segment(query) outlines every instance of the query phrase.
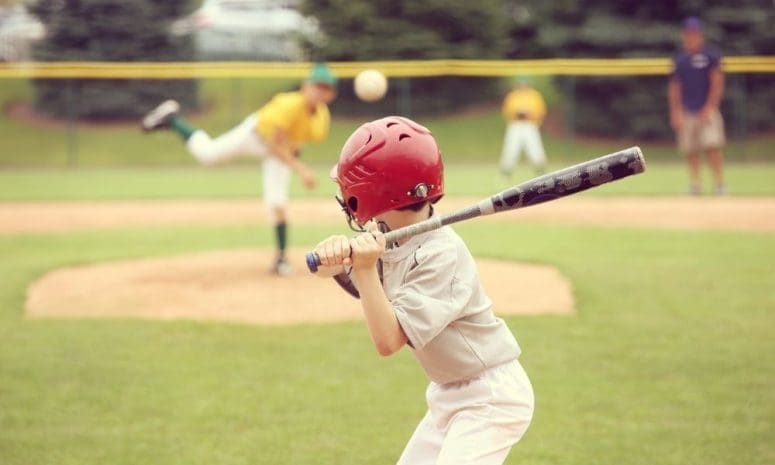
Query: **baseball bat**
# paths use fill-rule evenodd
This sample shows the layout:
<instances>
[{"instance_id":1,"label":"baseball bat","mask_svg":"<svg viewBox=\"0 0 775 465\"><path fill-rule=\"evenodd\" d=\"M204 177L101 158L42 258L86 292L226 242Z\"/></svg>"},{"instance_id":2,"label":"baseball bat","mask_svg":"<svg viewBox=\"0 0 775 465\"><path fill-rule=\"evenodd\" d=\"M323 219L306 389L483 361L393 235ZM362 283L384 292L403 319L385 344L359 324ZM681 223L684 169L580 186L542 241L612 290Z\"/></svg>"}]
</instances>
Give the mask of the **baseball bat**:
<instances>
[{"instance_id":1,"label":"baseball bat","mask_svg":"<svg viewBox=\"0 0 775 465\"><path fill-rule=\"evenodd\" d=\"M437 229L443 226L481 216L523 208L568 196L623 178L644 172L646 168L644 157L639 147L632 147L591 160L526 181L496 194L473 205L448 214L435 216L417 223L385 233L386 244L398 242L418 234ZM316 272L321 263L315 252L306 253L306 263L311 272Z\"/></svg>"}]
</instances>

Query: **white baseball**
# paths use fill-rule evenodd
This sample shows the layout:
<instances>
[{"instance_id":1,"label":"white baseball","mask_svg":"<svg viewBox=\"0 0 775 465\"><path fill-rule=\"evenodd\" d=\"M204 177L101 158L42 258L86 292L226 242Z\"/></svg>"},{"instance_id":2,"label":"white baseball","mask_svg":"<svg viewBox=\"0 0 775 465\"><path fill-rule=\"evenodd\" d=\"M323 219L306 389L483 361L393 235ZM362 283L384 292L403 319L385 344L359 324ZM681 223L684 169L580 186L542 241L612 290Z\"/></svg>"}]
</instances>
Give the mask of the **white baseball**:
<instances>
[{"instance_id":1,"label":"white baseball","mask_svg":"<svg viewBox=\"0 0 775 465\"><path fill-rule=\"evenodd\" d=\"M359 72L354 81L354 90L359 99L368 102L374 102L383 98L387 90L387 80L384 74L377 70L373 69L369 69Z\"/></svg>"}]
</instances>

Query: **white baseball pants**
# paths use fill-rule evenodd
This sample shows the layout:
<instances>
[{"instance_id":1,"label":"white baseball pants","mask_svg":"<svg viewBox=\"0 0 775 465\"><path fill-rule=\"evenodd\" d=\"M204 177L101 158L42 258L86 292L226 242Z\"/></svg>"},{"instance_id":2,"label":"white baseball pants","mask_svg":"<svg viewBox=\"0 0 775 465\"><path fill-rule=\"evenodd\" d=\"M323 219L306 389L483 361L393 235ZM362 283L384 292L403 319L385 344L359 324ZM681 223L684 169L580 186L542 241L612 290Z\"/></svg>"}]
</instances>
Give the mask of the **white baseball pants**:
<instances>
[{"instance_id":1,"label":"white baseball pants","mask_svg":"<svg viewBox=\"0 0 775 465\"><path fill-rule=\"evenodd\" d=\"M257 133L257 118L255 114L251 114L237 126L215 138L211 138L204 130L196 130L186 142L187 149L195 159L205 166L210 166L226 162L241 157L257 158L262 160L263 182L263 199L267 207L271 209L284 206L288 203L291 174L291 170L284 162L272 155Z\"/></svg>"},{"instance_id":2,"label":"white baseball pants","mask_svg":"<svg viewBox=\"0 0 775 465\"><path fill-rule=\"evenodd\" d=\"M546 158L538 125L529 121L513 121L508 124L505 134L500 162L500 167L503 173L511 173L518 162L520 154L523 149L530 160L534 167L543 168L546 163Z\"/></svg>"},{"instance_id":3,"label":"white baseball pants","mask_svg":"<svg viewBox=\"0 0 775 465\"><path fill-rule=\"evenodd\" d=\"M441 385L431 382L426 393L428 411L418 426L398 461L398 465L502 465L513 445L519 441L527 429L532 418L534 406L533 392L529 379L517 360L487 370L477 377L468 381Z\"/></svg>"}]
</instances>

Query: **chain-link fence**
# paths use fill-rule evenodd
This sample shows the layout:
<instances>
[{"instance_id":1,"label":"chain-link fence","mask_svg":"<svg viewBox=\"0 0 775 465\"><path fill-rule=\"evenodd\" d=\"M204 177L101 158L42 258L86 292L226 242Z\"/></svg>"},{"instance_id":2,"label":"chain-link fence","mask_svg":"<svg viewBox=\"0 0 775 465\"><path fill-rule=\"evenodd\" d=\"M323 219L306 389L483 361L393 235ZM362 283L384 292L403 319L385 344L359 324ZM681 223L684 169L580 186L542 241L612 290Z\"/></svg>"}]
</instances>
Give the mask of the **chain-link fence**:
<instances>
[{"instance_id":1,"label":"chain-link fence","mask_svg":"<svg viewBox=\"0 0 775 465\"><path fill-rule=\"evenodd\" d=\"M149 86L163 84L173 92L185 86L195 95L185 110L196 124L214 133L226 130L267 101L274 93L294 89L310 69L311 63L239 62L114 63L98 62L57 62L53 63L13 63L0 66L0 101L4 110L0 120L0 166L61 166L123 164L172 164L188 162L183 154L163 139L159 144L149 144L139 131L137 116L151 108L163 95L139 100L116 91L131 82L142 97ZM628 109L634 117L645 116L669 129L666 97L667 77L670 67L668 59L628 60L416 61L331 63L332 68L340 77L340 99L331 106L335 122L330 142L310 150L312 159L323 153L336 153L348 130L359 121L388 114L402 114L440 123L444 127L459 127L464 134L452 134L455 144L447 149L450 157L468 160L490 160L499 152L504 126L500 113L501 98L516 80L527 80L542 94L549 108L542 130L549 151L556 158L573 158L579 146L649 144L657 159L676 156L671 137L644 137L621 133L598 134L580 130L586 116L579 93L579 83L589 79L646 79L658 82L663 92L636 108ZM726 86L727 103L723 108L729 144L727 155L730 160L775 160L771 150L775 143L775 134L752 131L748 124L749 103L758 97L749 90L752 79L775 75L775 60L771 57L730 57L725 60ZM492 81L493 93L469 98L469 104L449 111L428 112L422 89L439 76L454 76L459 79ZM351 77L364 68L378 68L390 78L389 96L375 105L356 101L351 92ZM40 111L39 82L56 83L53 96L67 109L63 115L55 116ZM117 100L124 116L86 118L83 108L95 106L94 99ZM91 94L83 83L106 82L104 92ZM610 117L612 128L617 119Z\"/></svg>"}]
</instances>

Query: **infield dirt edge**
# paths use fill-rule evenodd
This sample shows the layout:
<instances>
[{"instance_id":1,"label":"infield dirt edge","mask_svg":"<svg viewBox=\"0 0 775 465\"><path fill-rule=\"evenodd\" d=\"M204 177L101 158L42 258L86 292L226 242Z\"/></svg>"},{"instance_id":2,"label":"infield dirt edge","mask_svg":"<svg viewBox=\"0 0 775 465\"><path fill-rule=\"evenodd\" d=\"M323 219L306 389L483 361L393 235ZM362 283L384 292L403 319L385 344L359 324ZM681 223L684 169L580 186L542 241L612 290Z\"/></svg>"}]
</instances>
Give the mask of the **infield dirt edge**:
<instances>
[{"instance_id":1,"label":"infield dirt edge","mask_svg":"<svg viewBox=\"0 0 775 465\"><path fill-rule=\"evenodd\" d=\"M29 318L133 318L171 320L222 321L263 325L279 325L349 321L362 319L360 307L357 301L345 293L330 279L322 279L309 275L304 268L304 250L296 249L291 252L294 273L288 277L273 276L267 269L274 255L270 249L244 249L238 250L200 252L182 255L102 262L52 270L28 286L24 314ZM481 279L498 315L570 314L575 310L571 283L556 268L547 265L527 264L487 259L477 259Z\"/></svg>"}]
</instances>

